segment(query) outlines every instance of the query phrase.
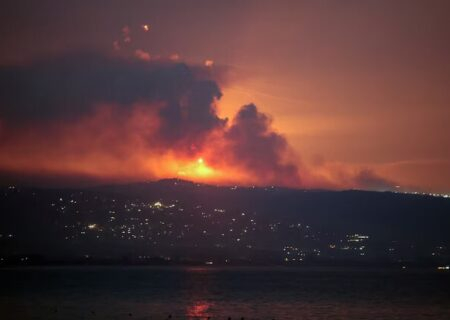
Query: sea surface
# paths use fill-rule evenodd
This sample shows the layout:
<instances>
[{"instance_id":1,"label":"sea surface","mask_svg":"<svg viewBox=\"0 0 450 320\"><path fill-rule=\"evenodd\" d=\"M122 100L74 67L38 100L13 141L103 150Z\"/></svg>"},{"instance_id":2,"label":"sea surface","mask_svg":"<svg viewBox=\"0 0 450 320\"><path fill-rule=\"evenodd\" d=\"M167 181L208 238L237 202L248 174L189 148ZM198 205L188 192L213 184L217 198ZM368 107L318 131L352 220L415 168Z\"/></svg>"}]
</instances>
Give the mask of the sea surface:
<instances>
[{"instance_id":1,"label":"sea surface","mask_svg":"<svg viewBox=\"0 0 450 320\"><path fill-rule=\"evenodd\" d=\"M40 267L0 269L0 319L170 319L242 319L359 319L450 319L450 273L434 271L385 270L332 268L246 267L88 267Z\"/></svg>"}]
</instances>

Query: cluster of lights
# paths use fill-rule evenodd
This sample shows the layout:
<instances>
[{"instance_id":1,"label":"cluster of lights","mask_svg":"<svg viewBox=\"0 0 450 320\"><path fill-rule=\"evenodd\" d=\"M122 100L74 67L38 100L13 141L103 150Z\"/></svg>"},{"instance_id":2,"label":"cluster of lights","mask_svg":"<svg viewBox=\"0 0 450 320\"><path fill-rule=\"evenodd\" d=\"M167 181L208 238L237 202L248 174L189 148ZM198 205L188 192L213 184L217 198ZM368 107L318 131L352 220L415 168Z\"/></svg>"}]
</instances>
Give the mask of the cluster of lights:
<instances>
[{"instance_id":1,"label":"cluster of lights","mask_svg":"<svg viewBox=\"0 0 450 320\"><path fill-rule=\"evenodd\" d=\"M366 235L355 234L351 235L347 235L348 242L362 242L370 238Z\"/></svg>"},{"instance_id":2,"label":"cluster of lights","mask_svg":"<svg viewBox=\"0 0 450 320\"><path fill-rule=\"evenodd\" d=\"M338 250L349 250L344 255L360 256L371 255L369 236L362 233L354 233L337 238L325 238L321 241L322 234L311 226L297 222L284 223L279 221L267 221L258 220L258 229L255 221L258 216L253 211L230 210L224 202L214 208L202 203L194 203L184 208L179 200L168 199L138 201L134 200L123 201L93 194L84 196L81 192L70 195L57 196L51 203L53 209L64 218L71 214L76 214L72 217L83 217L74 213L96 213L93 206L98 202L109 204L104 210L105 220L93 221L91 217L86 223L78 219L71 224L64 225L66 240L87 239L111 239L129 241L145 241L149 244L158 244L174 246L179 243L193 240L192 246L203 246L200 240L218 248L244 248L253 249L254 236L259 232L271 232L278 234L288 232L294 234L300 241L289 241L283 249L279 254L283 261L302 261L310 256L324 256L328 253L334 256L345 253ZM432 256L445 256L448 248L442 244L433 248ZM396 249L394 244L390 244L386 248L391 259L395 255L401 256L402 252L401 248ZM202 218L201 229L190 221L182 222L183 217L193 217L194 215ZM11 238L14 236L4 231L0 238ZM200 158L195 161L197 165L205 165L204 159ZM302 238L308 238L307 246L300 243ZM438 270L448 270L445 265ZM84 204L89 202L87 209Z\"/></svg>"},{"instance_id":3,"label":"cluster of lights","mask_svg":"<svg viewBox=\"0 0 450 320\"><path fill-rule=\"evenodd\" d=\"M427 196L445 198L450 198L450 194L440 193L432 193L413 191L394 191L394 193L408 194L412 195L416 195ZM399 187L398 185L397 187Z\"/></svg>"}]
</instances>

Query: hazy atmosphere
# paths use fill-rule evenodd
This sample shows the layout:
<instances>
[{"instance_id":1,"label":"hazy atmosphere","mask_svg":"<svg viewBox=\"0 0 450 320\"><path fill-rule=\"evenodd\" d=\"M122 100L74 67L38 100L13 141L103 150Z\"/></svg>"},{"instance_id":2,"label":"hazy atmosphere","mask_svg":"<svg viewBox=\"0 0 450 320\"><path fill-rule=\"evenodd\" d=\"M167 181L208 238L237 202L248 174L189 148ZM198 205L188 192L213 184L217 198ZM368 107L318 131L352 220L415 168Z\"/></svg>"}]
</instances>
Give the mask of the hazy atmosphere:
<instances>
[{"instance_id":1,"label":"hazy atmosphere","mask_svg":"<svg viewBox=\"0 0 450 320\"><path fill-rule=\"evenodd\" d=\"M450 24L446 13L450 8L447 1L170 1L63 1L3 1L1 5L0 82L0 168L2 180L37 185L78 185L149 180L176 177L219 184L276 185L313 188L423 191L445 193L450 191L449 89L450 71Z\"/></svg>"}]
</instances>

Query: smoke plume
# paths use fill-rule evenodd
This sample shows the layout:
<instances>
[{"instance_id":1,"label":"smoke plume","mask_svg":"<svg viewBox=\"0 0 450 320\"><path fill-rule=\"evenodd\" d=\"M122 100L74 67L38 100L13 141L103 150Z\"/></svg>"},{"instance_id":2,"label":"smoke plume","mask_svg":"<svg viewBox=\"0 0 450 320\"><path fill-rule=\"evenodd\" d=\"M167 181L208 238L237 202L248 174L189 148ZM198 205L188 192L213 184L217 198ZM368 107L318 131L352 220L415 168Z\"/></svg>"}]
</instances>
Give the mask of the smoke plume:
<instances>
[{"instance_id":1,"label":"smoke plume","mask_svg":"<svg viewBox=\"0 0 450 320\"><path fill-rule=\"evenodd\" d=\"M298 168L289 155L289 147L285 138L272 130L270 117L260 112L254 104L243 106L231 122L218 116L216 103L222 96L217 80L218 74L212 76L211 67L189 65L175 61L145 61L138 59L111 57L98 54L71 54L44 60L34 61L26 65L0 67L0 171L47 175L90 176L94 179L105 179L134 180L171 177L187 170L187 178L229 182L299 186L300 182ZM202 157L196 168L192 167L198 157Z\"/></svg>"}]
</instances>

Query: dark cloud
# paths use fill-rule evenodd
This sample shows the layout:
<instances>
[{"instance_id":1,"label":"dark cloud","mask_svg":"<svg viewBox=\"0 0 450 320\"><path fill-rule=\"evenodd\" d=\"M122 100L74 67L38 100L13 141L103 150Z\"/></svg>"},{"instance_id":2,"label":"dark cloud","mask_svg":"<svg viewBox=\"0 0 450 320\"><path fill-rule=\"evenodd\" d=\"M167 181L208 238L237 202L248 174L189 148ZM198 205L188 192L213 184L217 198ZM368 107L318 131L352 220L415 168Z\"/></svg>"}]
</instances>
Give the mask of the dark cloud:
<instances>
[{"instance_id":1,"label":"dark cloud","mask_svg":"<svg viewBox=\"0 0 450 320\"><path fill-rule=\"evenodd\" d=\"M252 173L258 176L262 180L273 184L298 185L300 180L297 166L285 160L288 150L288 143L284 137L271 130L271 120L264 114L258 111L254 104L250 104L242 107L236 116L231 126L225 135L226 140L229 144L229 150L235 160L236 164L243 166Z\"/></svg>"},{"instance_id":2,"label":"dark cloud","mask_svg":"<svg viewBox=\"0 0 450 320\"><path fill-rule=\"evenodd\" d=\"M0 150L5 155L3 161L16 169L16 163L24 158L31 159L30 169L39 162L53 174L62 174L64 170L73 170L67 174L77 174L76 169L93 174L101 173L102 178L108 177L109 172L102 171L107 161L112 174L135 172L140 178L141 172L135 168L145 162L148 157L154 157L153 166L156 177L165 165L157 163L158 157L169 154L187 161L207 155L214 159L211 164L238 171L238 177L244 177L242 183L274 184L279 185L300 186L300 173L305 182L308 178L308 171L299 172L298 162L292 161L287 140L271 128L271 119L252 104L245 105L237 113L231 124L217 115L216 102L222 95L217 81L223 81L227 75L225 71L215 67L193 66L171 61L143 61L135 58L113 57L96 54L72 54L32 62L21 66L0 67ZM394 184L370 170L362 170L355 175L346 173L339 180L348 180L351 185L361 189L392 190ZM104 165L97 166L96 159L101 153ZM111 109L110 113L98 108L104 105Z\"/></svg>"},{"instance_id":3,"label":"dark cloud","mask_svg":"<svg viewBox=\"0 0 450 320\"><path fill-rule=\"evenodd\" d=\"M199 137L217 128L223 128L227 120L221 119L216 115L216 111L214 107L214 100L219 99L222 95L218 86L215 82L208 80L197 81L190 86L189 90L184 93L180 100L176 101L172 101L160 110L160 116L163 120L160 131L165 137L171 140L178 139L191 135Z\"/></svg>"},{"instance_id":4,"label":"dark cloud","mask_svg":"<svg viewBox=\"0 0 450 320\"><path fill-rule=\"evenodd\" d=\"M211 130L222 127L226 121L217 116L214 104L215 99L219 99L221 95L218 85L206 77L206 73L198 68L181 63L167 62L149 62L92 54L76 54L38 61L27 65L0 68L0 119L17 125L42 121L61 120L71 121L92 112L94 107L99 104L108 104L116 106L125 111L136 103L146 104L147 107L158 107L161 139L176 142L181 139L195 141Z\"/></svg>"},{"instance_id":5,"label":"dark cloud","mask_svg":"<svg viewBox=\"0 0 450 320\"><path fill-rule=\"evenodd\" d=\"M216 80L221 68L207 68L203 66L191 66L171 61L143 61L133 58L109 57L97 54L73 54L33 62L26 65L0 68L0 120L12 130L3 131L3 146L19 152L15 145L22 145L21 150L30 150L27 156L36 157L28 133L35 129L35 136L42 140L38 145L42 163L60 167L65 158L66 150L74 157L85 157L83 162L91 171L93 155L100 153L107 154L108 163L116 165L126 161L133 155L133 146L140 145L140 141L148 142L145 151L140 150L144 159L151 154L157 157L168 153L187 158L199 155L205 150L226 167L238 168L251 177L250 181L265 184L298 185L299 179L297 167L286 160L288 145L284 138L270 129L271 121L252 104L242 107L231 125L217 115L215 103L222 95ZM48 135L56 136L50 140L59 143L59 149L51 148L55 157L41 150L44 146L49 147ZM104 105L113 108L111 115L99 113L98 107ZM143 110L145 119L136 122L135 117Z\"/></svg>"},{"instance_id":6,"label":"dark cloud","mask_svg":"<svg viewBox=\"0 0 450 320\"><path fill-rule=\"evenodd\" d=\"M395 183L384 178L380 176L373 171L369 169L364 169L359 172L354 178L354 183L358 188L371 190L382 191L391 191L395 189Z\"/></svg>"}]
</instances>

